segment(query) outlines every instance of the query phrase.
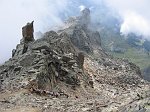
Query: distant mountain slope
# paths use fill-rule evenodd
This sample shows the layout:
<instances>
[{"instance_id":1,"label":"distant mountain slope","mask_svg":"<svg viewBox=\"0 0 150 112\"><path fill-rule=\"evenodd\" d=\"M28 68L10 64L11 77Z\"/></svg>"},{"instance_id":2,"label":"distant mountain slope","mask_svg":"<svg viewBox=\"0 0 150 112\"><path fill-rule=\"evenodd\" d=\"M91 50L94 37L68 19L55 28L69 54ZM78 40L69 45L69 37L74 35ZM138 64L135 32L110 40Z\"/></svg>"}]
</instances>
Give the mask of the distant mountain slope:
<instances>
[{"instance_id":1,"label":"distant mountain slope","mask_svg":"<svg viewBox=\"0 0 150 112\"><path fill-rule=\"evenodd\" d=\"M102 48L106 50L106 52L107 52L115 57L128 59L132 62L139 66L142 71L148 67L149 65L150 67L150 56L148 55L150 47L149 48L150 43L149 41L144 39L144 37L140 36L135 36L137 35L133 34L132 33L126 36L120 34L120 24L116 19L116 22L110 22L109 25L103 24L101 24L95 23L95 27L100 33L101 34Z\"/></svg>"}]
</instances>

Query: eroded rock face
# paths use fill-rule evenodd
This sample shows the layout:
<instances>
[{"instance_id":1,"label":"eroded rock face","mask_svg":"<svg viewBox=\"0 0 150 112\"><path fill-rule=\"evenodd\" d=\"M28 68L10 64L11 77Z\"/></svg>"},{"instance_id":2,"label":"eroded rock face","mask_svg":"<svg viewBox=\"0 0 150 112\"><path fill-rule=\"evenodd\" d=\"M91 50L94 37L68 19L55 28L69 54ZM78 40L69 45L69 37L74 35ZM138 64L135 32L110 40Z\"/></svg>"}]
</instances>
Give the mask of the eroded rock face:
<instances>
[{"instance_id":1,"label":"eroded rock face","mask_svg":"<svg viewBox=\"0 0 150 112\"><path fill-rule=\"evenodd\" d=\"M93 51L92 50L92 49L89 37L87 35L85 32L82 28L76 27L77 28L73 29L73 32L71 36L71 40L74 45L81 50L82 50L88 53Z\"/></svg>"},{"instance_id":2,"label":"eroded rock face","mask_svg":"<svg viewBox=\"0 0 150 112\"><path fill-rule=\"evenodd\" d=\"M33 25L34 21L30 22L32 23L27 23L27 25L23 27L22 28L23 41L25 42L32 41L34 40L34 36L33 32L34 34L34 29Z\"/></svg>"}]
</instances>

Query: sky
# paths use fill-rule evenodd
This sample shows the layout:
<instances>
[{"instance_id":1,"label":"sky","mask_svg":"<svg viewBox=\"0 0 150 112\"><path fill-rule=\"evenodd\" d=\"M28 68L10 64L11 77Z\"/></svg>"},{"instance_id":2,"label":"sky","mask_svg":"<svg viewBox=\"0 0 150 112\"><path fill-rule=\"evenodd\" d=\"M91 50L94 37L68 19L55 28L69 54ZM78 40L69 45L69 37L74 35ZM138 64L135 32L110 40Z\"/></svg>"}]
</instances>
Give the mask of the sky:
<instances>
[{"instance_id":1,"label":"sky","mask_svg":"<svg viewBox=\"0 0 150 112\"><path fill-rule=\"evenodd\" d=\"M122 21L120 30L121 34L126 35L132 32L138 35L144 35L145 39L150 37L150 14L148 11L150 10L149 3L150 5L150 0L37 0L0 0L0 54L0 63L2 63L10 58L12 49L15 49L16 45L19 44L20 40L22 37L21 31L22 27L23 26L28 22L35 21L34 24L35 32L39 31L44 32L56 25L60 25L63 24L63 20L69 16L76 15L79 11L85 7L89 7L92 11L95 7L100 7L105 4L108 8L112 9L110 13L117 14L113 16L118 16L119 14L121 21ZM99 12L97 9L96 12L93 12L98 14Z\"/></svg>"}]
</instances>

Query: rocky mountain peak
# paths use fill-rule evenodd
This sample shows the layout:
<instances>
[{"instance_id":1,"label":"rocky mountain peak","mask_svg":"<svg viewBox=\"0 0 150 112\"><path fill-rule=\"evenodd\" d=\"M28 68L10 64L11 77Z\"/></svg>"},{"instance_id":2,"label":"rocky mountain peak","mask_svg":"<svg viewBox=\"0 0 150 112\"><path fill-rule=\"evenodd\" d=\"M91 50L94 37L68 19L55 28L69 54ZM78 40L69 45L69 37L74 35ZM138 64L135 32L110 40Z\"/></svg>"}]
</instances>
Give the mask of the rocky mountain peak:
<instances>
[{"instance_id":1,"label":"rocky mountain peak","mask_svg":"<svg viewBox=\"0 0 150 112\"><path fill-rule=\"evenodd\" d=\"M88 27L89 23L90 25L91 20L90 13L90 9L86 8L85 9L81 11L81 16L80 17L79 24L85 27Z\"/></svg>"},{"instance_id":2,"label":"rocky mountain peak","mask_svg":"<svg viewBox=\"0 0 150 112\"><path fill-rule=\"evenodd\" d=\"M0 66L0 111L3 112L7 109L7 112L12 112L12 110L16 111L18 108L26 111L26 107L31 110L28 111L31 112L35 109L38 112L49 112L53 110L57 112L71 112L76 111L83 112L87 111L108 112L130 112L128 111L135 112L133 111L141 112L142 109L145 109L145 104L149 106L149 102L150 92L149 94L150 87L149 83L145 81L141 78L141 73L139 67L132 63L127 60L119 59L114 58L110 56L102 49L101 44L101 40L100 33L96 31L92 31L88 26L90 22L90 9L84 9L78 17L73 18L74 22L61 29L58 32L54 31L49 31L43 34L41 39L34 40L33 32L34 32L33 22L29 23L22 28L23 38L22 40L12 52L12 58L3 64L5 65Z\"/></svg>"},{"instance_id":3,"label":"rocky mountain peak","mask_svg":"<svg viewBox=\"0 0 150 112\"><path fill-rule=\"evenodd\" d=\"M23 40L21 41L26 42L33 41L34 40L34 36L33 32L34 34L34 29L33 25L34 21L30 22L32 23L28 23L23 27L22 28L22 32Z\"/></svg>"},{"instance_id":4,"label":"rocky mountain peak","mask_svg":"<svg viewBox=\"0 0 150 112\"><path fill-rule=\"evenodd\" d=\"M70 17L67 21L66 19L64 28L73 27L81 27L85 29L88 29L89 24L90 26L91 21L90 10L87 8L85 8L85 9L81 11L80 15L76 17Z\"/></svg>"},{"instance_id":5,"label":"rocky mountain peak","mask_svg":"<svg viewBox=\"0 0 150 112\"><path fill-rule=\"evenodd\" d=\"M85 17L90 16L90 9L88 8L84 8L81 12L81 16Z\"/></svg>"}]
</instances>

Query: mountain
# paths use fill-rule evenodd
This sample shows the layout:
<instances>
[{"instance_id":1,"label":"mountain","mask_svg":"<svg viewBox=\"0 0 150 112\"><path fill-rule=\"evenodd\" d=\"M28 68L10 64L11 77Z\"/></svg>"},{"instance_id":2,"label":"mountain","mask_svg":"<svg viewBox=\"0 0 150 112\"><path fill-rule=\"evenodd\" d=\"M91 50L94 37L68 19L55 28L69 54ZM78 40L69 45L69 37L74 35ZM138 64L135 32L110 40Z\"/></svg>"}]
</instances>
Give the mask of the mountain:
<instances>
[{"instance_id":1,"label":"mountain","mask_svg":"<svg viewBox=\"0 0 150 112\"><path fill-rule=\"evenodd\" d=\"M39 39L35 40L33 34L34 30L33 26L34 22L28 23L22 29L23 37L20 42L17 46L12 52L12 57L2 65L0 67L0 112L21 112L19 111L34 112L89 112L87 111L96 112L123 112L136 111L134 112L150 111L149 107L150 89L150 85L148 81L143 80L139 67L125 59L114 58L110 55L108 55L102 47L101 35L98 31L94 31L92 27L90 11L89 9L85 8L79 16L70 18L65 22L63 27L57 31L49 31L41 35L42 37Z\"/></svg>"}]
</instances>

